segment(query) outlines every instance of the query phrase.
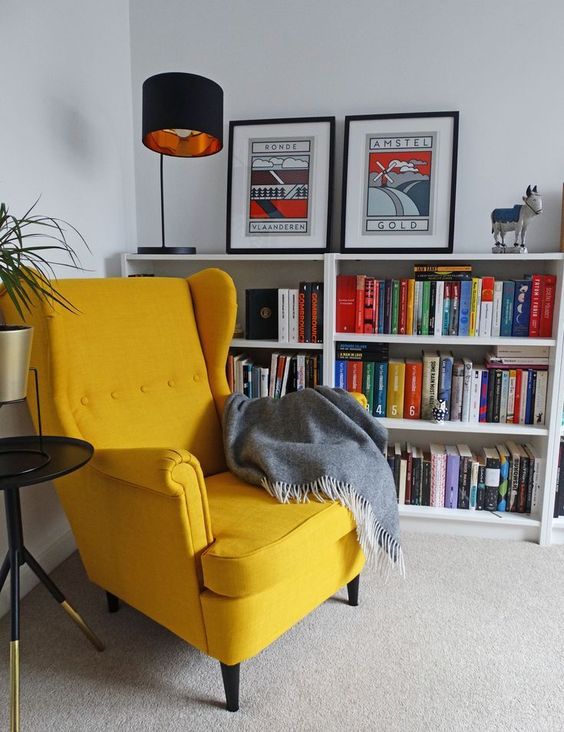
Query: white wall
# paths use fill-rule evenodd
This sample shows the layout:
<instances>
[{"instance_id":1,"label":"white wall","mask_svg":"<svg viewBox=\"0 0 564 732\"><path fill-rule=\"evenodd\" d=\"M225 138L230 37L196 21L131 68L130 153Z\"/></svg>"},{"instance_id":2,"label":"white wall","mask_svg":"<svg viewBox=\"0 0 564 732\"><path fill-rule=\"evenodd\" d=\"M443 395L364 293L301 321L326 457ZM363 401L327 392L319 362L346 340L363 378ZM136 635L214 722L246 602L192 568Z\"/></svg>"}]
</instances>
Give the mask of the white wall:
<instances>
[{"instance_id":1,"label":"white wall","mask_svg":"<svg viewBox=\"0 0 564 732\"><path fill-rule=\"evenodd\" d=\"M564 149L562 144L564 57L562 50L563 0L470 0L447 3L443 0L327 0L270 2L266 0L207 0L203 2L136 0L131 7L132 58L138 231L140 244L160 244L158 184L158 157L140 143L141 85L146 76L165 71L187 71L211 77L225 88L225 120L335 114L338 120L334 243L339 237L343 118L347 114L461 110L455 245L456 250L487 250L491 243L489 215L493 207L517 204L528 183L536 183L543 194L546 213L528 230L531 251L558 249ZM201 251L224 251L227 149L219 155L203 160L165 159L165 174L168 244L196 244Z\"/></svg>"},{"instance_id":2,"label":"white wall","mask_svg":"<svg viewBox=\"0 0 564 732\"><path fill-rule=\"evenodd\" d=\"M129 5L127 0L95 0L77 2L73 0L2 0L1 7L0 69L3 75L0 96L0 200L6 202L15 214L20 214L41 194L37 212L66 219L79 229L89 243L92 254L82 250L82 264L90 270L82 275L59 269L60 276L102 276L119 274L117 253L136 244L135 229L129 27ZM49 570L73 550L73 541L51 484L22 489L24 528L30 548ZM0 411L0 436L29 433L33 427L24 406L5 406ZM0 553L4 551L6 540L2 505L0 509ZM0 605L0 613L7 608L7 595L4 591ZM23 578L26 589L32 582L27 572Z\"/></svg>"}]
</instances>

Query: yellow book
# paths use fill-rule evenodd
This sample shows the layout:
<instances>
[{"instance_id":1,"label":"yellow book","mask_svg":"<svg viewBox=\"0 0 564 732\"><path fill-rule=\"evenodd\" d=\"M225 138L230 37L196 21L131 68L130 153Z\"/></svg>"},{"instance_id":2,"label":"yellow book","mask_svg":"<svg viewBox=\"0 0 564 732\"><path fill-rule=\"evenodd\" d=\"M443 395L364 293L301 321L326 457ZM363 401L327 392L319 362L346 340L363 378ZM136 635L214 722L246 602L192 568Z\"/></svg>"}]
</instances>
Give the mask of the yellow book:
<instances>
[{"instance_id":1,"label":"yellow book","mask_svg":"<svg viewBox=\"0 0 564 732\"><path fill-rule=\"evenodd\" d=\"M478 311L479 285L480 281L479 278L472 278L471 303L469 325L469 336L476 336L477 334Z\"/></svg>"},{"instance_id":2,"label":"yellow book","mask_svg":"<svg viewBox=\"0 0 564 732\"><path fill-rule=\"evenodd\" d=\"M385 416L399 419L403 418L404 400L405 362L403 359L390 359L388 363L387 408Z\"/></svg>"},{"instance_id":3,"label":"yellow book","mask_svg":"<svg viewBox=\"0 0 564 732\"><path fill-rule=\"evenodd\" d=\"M407 304L407 312L406 331L406 335L413 335L414 308L414 303L415 279L408 279Z\"/></svg>"}]
</instances>

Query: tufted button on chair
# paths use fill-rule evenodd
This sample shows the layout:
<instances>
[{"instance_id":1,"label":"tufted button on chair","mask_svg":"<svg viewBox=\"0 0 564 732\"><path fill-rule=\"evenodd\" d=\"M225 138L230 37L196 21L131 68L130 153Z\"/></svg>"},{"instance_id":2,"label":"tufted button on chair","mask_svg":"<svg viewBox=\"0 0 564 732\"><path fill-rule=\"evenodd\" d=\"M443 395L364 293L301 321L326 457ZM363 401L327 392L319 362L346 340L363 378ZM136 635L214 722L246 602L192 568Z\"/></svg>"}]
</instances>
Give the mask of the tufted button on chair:
<instances>
[{"instance_id":1,"label":"tufted button on chair","mask_svg":"<svg viewBox=\"0 0 564 732\"><path fill-rule=\"evenodd\" d=\"M254 656L345 584L349 585L349 604L357 604L358 576L364 563L351 514L337 503L280 504L259 487L245 484L225 469L220 415L229 392L224 368L236 317L236 294L232 280L221 270L209 269L186 279L156 278L60 280L58 287L80 314L39 304L27 321L35 327L32 365L39 369L42 405L47 432L89 440L95 447L94 457L82 471L59 480L56 485L90 580L106 590L110 611L117 611L121 599L221 663L228 710L238 709L239 663ZM5 295L0 304L9 323L20 320Z\"/></svg>"}]
</instances>

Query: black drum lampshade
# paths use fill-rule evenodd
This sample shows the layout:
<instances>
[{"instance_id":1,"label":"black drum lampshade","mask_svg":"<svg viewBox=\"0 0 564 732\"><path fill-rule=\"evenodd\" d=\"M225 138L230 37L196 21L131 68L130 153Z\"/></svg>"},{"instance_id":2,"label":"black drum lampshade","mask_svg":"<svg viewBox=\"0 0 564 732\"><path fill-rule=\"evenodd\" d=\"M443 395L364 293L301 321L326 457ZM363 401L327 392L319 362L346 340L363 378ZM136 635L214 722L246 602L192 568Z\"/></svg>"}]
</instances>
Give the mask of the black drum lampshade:
<instances>
[{"instance_id":1,"label":"black drum lampshade","mask_svg":"<svg viewBox=\"0 0 564 732\"><path fill-rule=\"evenodd\" d=\"M137 252L145 254L163 253L168 254L194 254L194 247L166 247L164 229L163 156L188 157L206 157L221 151L223 146L223 90L217 83L203 76L180 72L171 72L153 75L143 83L142 140L145 146L160 154L161 213L162 247L140 247Z\"/></svg>"}]
</instances>

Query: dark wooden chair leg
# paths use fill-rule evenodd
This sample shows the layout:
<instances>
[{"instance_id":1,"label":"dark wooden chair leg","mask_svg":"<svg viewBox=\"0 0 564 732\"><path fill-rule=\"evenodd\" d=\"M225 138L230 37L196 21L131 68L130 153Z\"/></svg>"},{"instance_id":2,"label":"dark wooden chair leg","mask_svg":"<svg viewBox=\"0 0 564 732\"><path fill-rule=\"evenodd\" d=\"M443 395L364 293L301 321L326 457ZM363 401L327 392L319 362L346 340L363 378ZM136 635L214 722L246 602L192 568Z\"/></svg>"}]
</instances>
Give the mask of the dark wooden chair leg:
<instances>
[{"instance_id":1,"label":"dark wooden chair leg","mask_svg":"<svg viewBox=\"0 0 564 732\"><path fill-rule=\"evenodd\" d=\"M226 711L235 712L239 710L239 694L240 672L240 664L228 665L220 663L226 699Z\"/></svg>"},{"instance_id":2,"label":"dark wooden chair leg","mask_svg":"<svg viewBox=\"0 0 564 732\"><path fill-rule=\"evenodd\" d=\"M360 574L352 580L347 584L348 594L348 604L351 606L358 606Z\"/></svg>"},{"instance_id":3,"label":"dark wooden chair leg","mask_svg":"<svg viewBox=\"0 0 564 732\"><path fill-rule=\"evenodd\" d=\"M114 613L118 611L120 606L120 602L119 598L112 594L106 591L106 596L107 600L108 610L110 613Z\"/></svg>"}]
</instances>

